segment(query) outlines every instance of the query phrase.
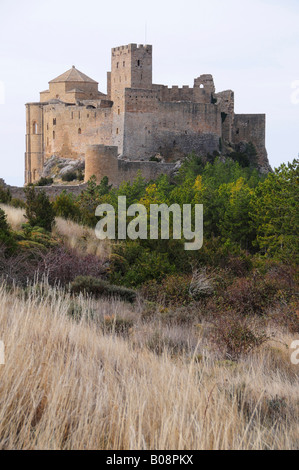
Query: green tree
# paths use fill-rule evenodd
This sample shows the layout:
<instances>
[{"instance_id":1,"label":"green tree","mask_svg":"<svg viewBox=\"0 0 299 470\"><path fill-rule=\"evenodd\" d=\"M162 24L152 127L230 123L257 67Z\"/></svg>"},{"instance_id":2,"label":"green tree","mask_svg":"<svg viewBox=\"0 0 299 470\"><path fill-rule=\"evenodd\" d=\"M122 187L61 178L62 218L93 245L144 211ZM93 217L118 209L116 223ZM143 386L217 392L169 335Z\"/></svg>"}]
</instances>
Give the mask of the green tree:
<instances>
[{"instance_id":1,"label":"green tree","mask_svg":"<svg viewBox=\"0 0 299 470\"><path fill-rule=\"evenodd\" d=\"M268 175L267 179L259 184L255 190L250 206L250 211L253 223L253 226L257 233L256 244L262 253L268 256L272 256L287 261L293 261L298 260L298 248L299 216L298 212L299 198L298 188L299 182L299 160L294 160L292 163L284 164Z\"/></svg>"},{"instance_id":2,"label":"green tree","mask_svg":"<svg viewBox=\"0 0 299 470\"><path fill-rule=\"evenodd\" d=\"M38 226L48 231L51 231L55 219L55 215L53 207L48 197L44 191L36 191L34 187L28 186L24 190L26 197L26 203L25 216L27 219L30 226Z\"/></svg>"},{"instance_id":3,"label":"green tree","mask_svg":"<svg viewBox=\"0 0 299 470\"><path fill-rule=\"evenodd\" d=\"M64 190L60 195L56 197L55 201L53 203L53 208L56 216L60 216L66 219L71 219L77 222L79 222L81 218L81 214L80 209L72 193L68 193Z\"/></svg>"},{"instance_id":4,"label":"green tree","mask_svg":"<svg viewBox=\"0 0 299 470\"><path fill-rule=\"evenodd\" d=\"M10 254L15 250L16 246L16 242L7 220L7 218L5 213L0 207L0 246L3 244L5 247L5 252L6 254Z\"/></svg>"},{"instance_id":5,"label":"green tree","mask_svg":"<svg viewBox=\"0 0 299 470\"><path fill-rule=\"evenodd\" d=\"M240 245L240 248L247 249L251 248L251 244L255 237L255 233L252 226L249 213L251 200L254 192L246 183L244 178L239 178L236 182L227 184L221 185L218 191L220 200L222 200L223 209L220 211L219 216L218 228L223 242L230 243L236 243Z\"/></svg>"}]
</instances>

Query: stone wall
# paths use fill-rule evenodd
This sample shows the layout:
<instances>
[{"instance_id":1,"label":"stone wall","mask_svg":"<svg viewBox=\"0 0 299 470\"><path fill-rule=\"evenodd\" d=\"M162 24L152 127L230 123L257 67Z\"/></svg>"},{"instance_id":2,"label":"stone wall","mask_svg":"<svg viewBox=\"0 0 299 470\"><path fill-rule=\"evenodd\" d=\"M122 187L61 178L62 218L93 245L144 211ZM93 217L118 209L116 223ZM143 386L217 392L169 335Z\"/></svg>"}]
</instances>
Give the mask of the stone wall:
<instances>
[{"instance_id":1,"label":"stone wall","mask_svg":"<svg viewBox=\"0 0 299 470\"><path fill-rule=\"evenodd\" d=\"M156 179L160 174L172 175L175 165L167 163L160 163L152 161L148 161L144 162L140 161L130 161L118 158L118 148L112 146L108 147L101 145L92 145L87 150L85 162L85 182L93 175L95 174L98 184L104 176L108 177L110 183L114 186L119 186L124 181L132 181L136 176L139 171L146 180Z\"/></svg>"},{"instance_id":2,"label":"stone wall","mask_svg":"<svg viewBox=\"0 0 299 470\"><path fill-rule=\"evenodd\" d=\"M88 184L82 184L80 185L69 185L67 186L59 185L36 187L34 188L38 191L45 191L50 200L53 200L64 191L68 193L72 193L74 196L78 196L81 192L85 190ZM18 187L6 185L6 188L10 188L9 189L13 198L20 199L24 201L26 200L23 187Z\"/></svg>"},{"instance_id":3,"label":"stone wall","mask_svg":"<svg viewBox=\"0 0 299 470\"><path fill-rule=\"evenodd\" d=\"M233 143L237 144L243 142L252 142L257 150L258 158L258 162L260 169L269 171L270 167L267 156L267 152L265 146L266 118L265 114L235 114L234 116L233 139Z\"/></svg>"},{"instance_id":4,"label":"stone wall","mask_svg":"<svg viewBox=\"0 0 299 470\"><path fill-rule=\"evenodd\" d=\"M185 156L192 151L198 154L211 153L215 150L219 150L219 140L222 134L221 114L216 106L210 103L206 104L183 101L177 101L165 102L161 100L162 90L156 89L152 90L126 89L125 94L125 121L123 155L130 159L148 159L158 153L170 161L174 161Z\"/></svg>"}]
</instances>

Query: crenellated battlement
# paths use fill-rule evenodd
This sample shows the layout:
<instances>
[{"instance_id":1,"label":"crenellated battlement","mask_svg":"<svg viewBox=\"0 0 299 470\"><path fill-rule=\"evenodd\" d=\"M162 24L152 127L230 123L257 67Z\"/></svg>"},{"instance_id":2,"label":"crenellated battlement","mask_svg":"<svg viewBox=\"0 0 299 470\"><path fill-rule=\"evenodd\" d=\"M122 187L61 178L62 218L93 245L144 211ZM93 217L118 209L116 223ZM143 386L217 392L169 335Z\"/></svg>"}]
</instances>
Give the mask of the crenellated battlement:
<instances>
[{"instance_id":1,"label":"crenellated battlement","mask_svg":"<svg viewBox=\"0 0 299 470\"><path fill-rule=\"evenodd\" d=\"M152 51L152 45L146 45L140 44L138 45L134 43L131 43L131 44L120 46L113 48L112 49L112 54L115 53L126 52L131 51L137 51L135 50L143 51L149 53L153 52Z\"/></svg>"}]
</instances>

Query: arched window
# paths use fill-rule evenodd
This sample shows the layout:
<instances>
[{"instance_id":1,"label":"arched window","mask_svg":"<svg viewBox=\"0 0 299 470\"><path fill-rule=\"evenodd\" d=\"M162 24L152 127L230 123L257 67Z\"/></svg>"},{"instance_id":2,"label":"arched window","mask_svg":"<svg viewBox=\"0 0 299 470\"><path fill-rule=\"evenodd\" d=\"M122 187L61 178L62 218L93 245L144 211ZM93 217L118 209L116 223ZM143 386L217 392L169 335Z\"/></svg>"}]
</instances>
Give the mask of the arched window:
<instances>
[{"instance_id":1,"label":"arched window","mask_svg":"<svg viewBox=\"0 0 299 470\"><path fill-rule=\"evenodd\" d=\"M117 127L116 132L117 136L119 133L119 129Z\"/></svg>"},{"instance_id":2,"label":"arched window","mask_svg":"<svg viewBox=\"0 0 299 470\"><path fill-rule=\"evenodd\" d=\"M37 123L35 120L32 125L32 132L33 134L37 134L38 132L38 128Z\"/></svg>"},{"instance_id":3,"label":"arched window","mask_svg":"<svg viewBox=\"0 0 299 470\"><path fill-rule=\"evenodd\" d=\"M53 131L53 140L55 140L55 131Z\"/></svg>"},{"instance_id":4,"label":"arched window","mask_svg":"<svg viewBox=\"0 0 299 470\"><path fill-rule=\"evenodd\" d=\"M53 118L53 125L56 125L56 118Z\"/></svg>"},{"instance_id":5,"label":"arched window","mask_svg":"<svg viewBox=\"0 0 299 470\"><path fill-rule=\"evenodd\" d=\"M78 130L78 134L81 135L81 131L82 132L80 127Z\"/></svg>"}]
</instances>

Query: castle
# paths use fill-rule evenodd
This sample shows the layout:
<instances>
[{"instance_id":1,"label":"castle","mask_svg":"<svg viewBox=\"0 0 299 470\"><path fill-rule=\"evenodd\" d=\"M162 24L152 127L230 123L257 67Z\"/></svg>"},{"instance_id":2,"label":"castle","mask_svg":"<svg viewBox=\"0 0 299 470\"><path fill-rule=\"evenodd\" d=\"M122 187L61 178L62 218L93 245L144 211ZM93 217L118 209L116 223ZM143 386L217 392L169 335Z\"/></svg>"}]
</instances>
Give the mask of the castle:
<instances>
[{"instance_id":1,"label":"castle","mask_svg":"<svg viewBox=\"0 0 299 470\"><path fill-rule=\"evenodd\" d=\"M43 174L44 165L53 156L74 160L85 160L85 182L94 174L99 181L105 174L113 185L117 185L123 180L133 179L138 170L148 179L173 171L176 162L192 152L201 155L221 150L223 145L236 145L243 142L252 143L257 150L259 168L267 172L269 166L265 144L265 114L234 114L234 92L230 90L216 93L212 75L205 74L195 79L193 89L188 86L167 88L169 87L152 83L152 46L130 44L112 49L111 72L107 72L107 94L98 91L98 83L73 67L63 74L49 82L49 89L40 93L40 102L26 103L26 133L25 184L37 182Z\"/></svg>"}]
</instances>

